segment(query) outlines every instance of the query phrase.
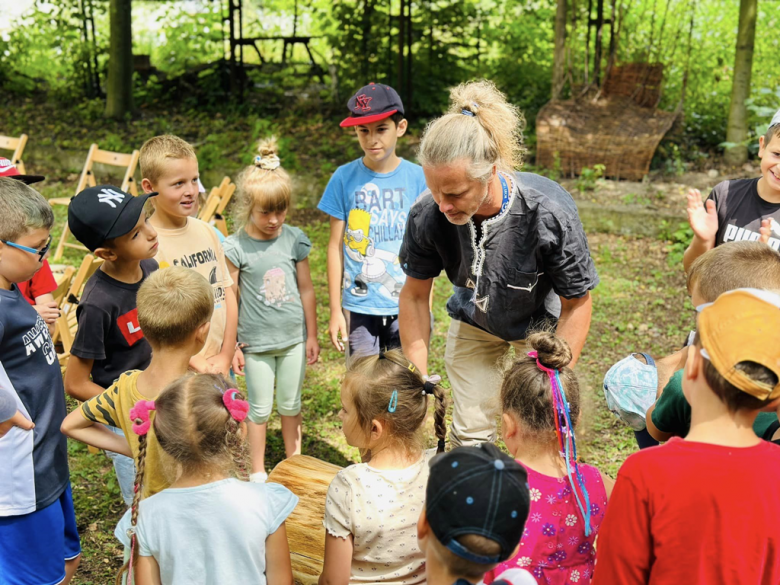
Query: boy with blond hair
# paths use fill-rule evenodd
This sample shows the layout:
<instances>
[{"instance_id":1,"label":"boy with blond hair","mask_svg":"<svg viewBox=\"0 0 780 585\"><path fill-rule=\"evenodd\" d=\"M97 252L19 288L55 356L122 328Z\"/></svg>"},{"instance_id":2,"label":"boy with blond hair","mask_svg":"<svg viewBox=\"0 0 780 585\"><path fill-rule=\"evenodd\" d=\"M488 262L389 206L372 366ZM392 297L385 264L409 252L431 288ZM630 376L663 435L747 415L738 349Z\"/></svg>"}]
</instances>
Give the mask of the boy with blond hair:
<instances>
[{"instance_id":1,"label":"boy with blond hair","mask_svg":"<svg viewBox=\"0 0 780 585\"><path fill-rule=\"evenodd\" d=\"M66 440L58 431L66 412L64 392L60 367L46 323L20 293L17 283L30 280L41 267L51 244L50 230L55 220L51 208L45 199L28 185L10 178L0 178L0 467L0 579L4 585L26 585L32 583L69 583L76 570L81 552L70 485Z\"/></svg>"},{"instance_id":2,"label":"boy with blond hair","mask_svg":"<svg viewBox=\"0 0 780 585\"><path fill-rule=\"evenodd\" d=\"M692 410L690 429L685 439L674 438L668 444L632 454L620 469L600 531L593 585L643 585L702 585L731 583L780 584L780 534L777 530L780 502L774 491L780 482L780 448L755 436L753 425L758 413L780 405L780 360L778 356L778 337L780 330L780 295L755 289L740 289L722 294L714 303L700 307L694 344L688 347L683 377L683 390Z\"/></svg>"},{"instance_id":3,"label":"boy with blond hair","mask_svg":"<svg viewBox=\"0 0 780 585\"><path fill-rule=\"evenodd\" d=\"M198 161L195 152L189 144L177 136L163 135L148 139L141 148L139 162L143 177L142 184L144 191L157 193L154 203L155 211L150 220L158 235L159 247L157 258L161 268L168 266L182 266L193 269L206 278L213 288L214 308L209 336L203 348L190 362L190 367L201 373L218 373L228 376L235 351L238 313L237 302L222 248L213 228L201 220L189 216L198 205L199 183Z\"/></svg>"}]
</instances>

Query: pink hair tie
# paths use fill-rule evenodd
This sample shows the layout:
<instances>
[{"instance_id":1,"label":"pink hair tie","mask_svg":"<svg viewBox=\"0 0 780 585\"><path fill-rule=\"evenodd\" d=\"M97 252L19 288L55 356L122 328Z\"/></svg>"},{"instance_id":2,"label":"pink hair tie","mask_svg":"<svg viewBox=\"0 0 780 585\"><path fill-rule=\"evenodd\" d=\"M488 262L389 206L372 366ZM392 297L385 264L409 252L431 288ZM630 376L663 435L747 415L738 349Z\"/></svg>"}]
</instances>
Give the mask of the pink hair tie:
<instances>
[{"instance_id":1,"label":"pink hair tie","mask_svg":"<svg viewBox=\"0 0 780 585\"><path fill-rule=\"evenodd\" d=\"M234 388L229 388L223 394L223 403L235 421L242 422L247 417L249 409L249 403L245 400L236 397L238 394L238 390Z\"/></svg>"},{"instance_id":2,"label":"pink hair tie","mask_svg":"<svg viewBox=\"0 0 780 585\"><path fill-rule=\"evenodd\" d=\"M150 412L156 409L154 401L139 400L130 411L129 417L132 422L132 429L137 435L142 436L147 434L151 425Z\"/></svg>"}]
</instances>

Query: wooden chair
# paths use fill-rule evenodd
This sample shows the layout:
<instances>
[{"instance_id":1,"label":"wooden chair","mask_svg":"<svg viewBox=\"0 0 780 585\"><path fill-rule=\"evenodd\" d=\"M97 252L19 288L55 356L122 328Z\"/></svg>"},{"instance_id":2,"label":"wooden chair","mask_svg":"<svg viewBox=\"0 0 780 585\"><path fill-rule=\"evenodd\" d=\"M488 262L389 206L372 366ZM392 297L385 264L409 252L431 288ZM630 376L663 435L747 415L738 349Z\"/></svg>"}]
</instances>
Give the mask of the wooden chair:
<instances>
[{"instance_id":1,"label":"wooden chair","mask_svg":"<svg viewBox=\"0 0 780 585\"><path fill-rule=\"evenodd\" d=\"M12 163L16 166L20 174L26 174L25 167L22 159L24 150L28 139L27 134L22 134L18 137L0 136L0 149L14 151L10 159Z\"/></svg>"},{"instance_id":2,"label":"wooden chair","mask_svg":"<svg viewBox=\"0 0 780 585\"><path fill-rule=\"evenodd\" d=\"M223 179L218 187L213 188L203 207L199 213L198 218L208 223L214 224L227 238L228 235L227 224L222 214L231 200L237 186L226 175Z\"/></svg>"},{"instance_id":3,"label":"wooden chair","mask_svg":"<svg viewBox=\"0 0 780 585\"><path fill-rule=\"evenodd\" d=\"M60 305L60 316L57 320L52 338L55 344L62 343L63 352L60 356L60 363L63 371L77 330L76 310L83 288L87 281L104 261L89 254L84 258L80 267L73 277Z\"/></svg>"},{"instance_id":4,"label":"wooden chair","mask_svg":"<svg viewBox=\"0 0 780 585\"><path fill-rule=\"evenodd\" d=\"M125 169L125 174L120 188L125 191L137 196L138 192L134 174L138 163L139 151L135 150L130 154L118 153L99 149L98 144L92 144L90 148L78 183L74 195L88 187L97 185L93 170L93 164L99 163ZM62 234L52 260L59 260L62 256L65 247L87 250L82 245L69 243L67 240L70 234L70 230L66 220L63 226ZM66 206L70 205L71 197L49 199L49 203L53 206L59 205Z\"/></svg>"},{"instance_id":5,"label":"wooden chair","mask_svg":"<svg viewBox=\"0 0 780 585\"><path fill-rule=\"evenodd\" d=\"M223 192L218 206L214 215L214 222L216 226L226 238L229 235L226 221L223 215L224 211L230 202L237 186L233 183L229 183L225 188Z\"/></svg>"},{"instance_id":6,"label":"wooden chair","mask_svg":"<svg viewBox=\"0 0 780 585\"><path fill-rule=\"evenodd\" d=\"M56 289L52 293L54 300L57 304L58 307L61 307L67 297L67 294L70 289L75 272L75 268L72 266L67 266L63 274L60 278Z\"/></svg>"}]
</instances>

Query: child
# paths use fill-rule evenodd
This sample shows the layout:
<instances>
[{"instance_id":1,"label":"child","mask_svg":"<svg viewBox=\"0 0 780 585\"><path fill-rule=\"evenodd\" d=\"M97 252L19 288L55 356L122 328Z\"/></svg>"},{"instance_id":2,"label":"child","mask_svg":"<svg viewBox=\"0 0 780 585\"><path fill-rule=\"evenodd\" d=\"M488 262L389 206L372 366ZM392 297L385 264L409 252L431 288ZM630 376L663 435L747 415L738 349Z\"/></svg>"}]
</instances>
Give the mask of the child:
<instances>
[{"instance_id":1,"label":"child","mask_svg":"<svg viewBox=\"0 0 780 585\"><path fill-rule=\"evenodd\" d=\"M621 467L599 539L594 585L675 584L747 583L768 585L780 583L780 535L777 530L780 502L774 490L780 483L780 449L756 437L751 425L759 411L780 405L780 362L778 358L778 332L780 328L780 295L753 289L740 289L724 294L699 312L696 339L688 351L682 386L692 409L691 428L685 439L672 439L668 444L634 453Z\"/></svg>"},{"instance_id":2,"label":"child","mask_svg":"<svg viewBox=\"0 0 780 585\"><path fill-rule=\"evenodd\" d=\"M350 116L341 122L341 127L356 127L357 138L364 153L363 157L337 169L328 185L317 208L331 216L327 256L330 305L330 338L336 348L358 357L376 355L380 351L400 347L398 324L398 296L406 278L398 262L398 253L403 238L408 211L416 199L426 188L422 167L397 157L396 144L407 128L403 105L397 93L389 86L371 83L358 91L348 102Z\"/></svg>"},{"instance_id":3,"label":"child","mask_svg":"<svg viewBox=\"0 0 780 585\"><path fill-rule=\"evenodd\" d=\"M133 457L138 467L140 447L138 437L132 430L129 412L138 400L154 400L165 386L187 373L190 358L201 350L207 338L213 306L213 293L207 281L195 272L181 267L171 267L151 274L140 287L137 295L138 319L145 336L152 348L152 358L148 368L124 373L106 392L90 399L68 415L62 425L62 431L65 435L93 446ZM168 487L170 483L160 459L159 447L152 434L145 445L143 497L150 496ZM125 438L108 430L109 426L118 427L124 431Z\"/></svg>"},{"instance_id":4,"label":"child","mask_svg":"<svg viewBox=\"0 0 780 585\"><path fill-rule=\"evenodd\" d=\"M688 287L693 304L697 307L705 303L712 302L725 292L744 287L771 290L780 290L780 253L760 242L734 242L716 248L699 257L691 266L688 277ZM683 370L679 369L671 378L647 413L647 426L651 436L660 441L665 441L673 436L684 437L688 432L691 419L691 408L683 392ZM755 418L754 427L756 435L769 440L772 436L771 425L778 420L775 413L762 412Z\"/></svg>"},{"instance_id":5,"label":"child","mask_svg":"<svg viewBox=\"0 0 780 585\"><path fill-rule=\"evenodd\" d=\"M308 260L311 242L301 230L284 224L291 197L291 179L280 166L275 139L261 142L255 163L244 170L239 179L239 207L237 211L237 224L242 228L226 240L224 248L231 279L240 290L238 337L239 342L234 361L234 372L245 374L250 406L248 434L252 460L252 474L249 481L265 481L267 477L264 465L267 423L273 407L275 380L277 391L277 408L280 414L286 457L301 453L301 392L306 364L312 365L317 361L320 350L317 339L316 303Z\"/></svg>"},{"instance_id":6,"label":"child","mask_svg":"<svg viewBox=\"0 0 780 585\"><path fill-rule=\"evenodd\" d=\"M41 267L31 279L16 284L22 295L35 309L42 317L48 326L50 333L53 333L54 324L61 313L51 293L57 289L57 284L47 260L44 259ZM23 175L9 159L0 156L0 177L10 177L29 185L44 181L45 177L37 175Z\"/></svg>"},{"instance_id":7,"label":"child","mask_svg":"<svg viewBox=\"0 0 780 585\"><path fill-rule=\"evenodd\" d=\"M697 258L707 251L726 242L748 240L753 241L761 239L776 250L780 250L780 109L775 114L765 135L759 138L759 155L762 176L757 179L742 179L722 182L715 186L706 201L706 206L702 202L701 193L695 189L689 191L687 209L689 223L695 235L685 253L683 261L686 273Z\"/></svg>"},{"instance_id":8,"label":"child","mask_svg":"<svg viewBox=\"0 0 780 585\"><path fill-rule=\"evenodd\" d=\"M533 351L514 361L506 373L501 387L502 417L502 434L508 450L527 470L531 501L530 518L518 551L511 560L502 563L486 575L485 583L490 583L505 571L517 567L526 568L542 583L587 585L592 578L595 554L594 542L602 521L613 482L592 465L578 464L574 432L580 413L580 395L578 381L573 371L567 367L572 358L571 350L564 340L546 332L530 334L527 341Z\"/></svg>"},{"instance_id":9,"label":"child","mask_svg":"<svg viewBox=\"0 0 780 585\"><path fill-rule=\"evenodd\" d=\"M32 583L69 583L79 563L80 545L70 487L66 439L58 431L66 412L63 384L56 353L44 320L19 293L16 283L28 280L39 270L49 250L54 216L48 202L32 188L17 180L0 176L0 351L2 370L0 374L0 536L0 581L5 585L26 585Z\"/></svg>"},{"instance_id":10,"label":"child","mask_svg":"<svg viewBox=\"0 0 780 585\"><path fill-rule=\"evenodd\" d=\"M151 194L135 197L108 184L84 189L72 199L68 209L68 223L75 237L97 257L105 261L87 282L77 308L78 326L65 375L65 389L69 395L81 401L86 401L102 393L127 371L145 369L150 363L152 351L139 324L136 303L136 295L142 283L158 267L154 257L158 249L157 235L146 219L144 207ZM116 453L107 453L112 458L123 499L128 506L131 502L135 471L132 460ZM122 430L111 428L115 433L122 434Z\"/></svg>"},{"instance_id":11,"label":"child","mask_svg":"<svg viewBox=\"0 0 780 585\"><path fill-rule=\"evenodd\" d=\"M181 378L166 387L153 403L154 414L152 426L159 446L176 464L178 476L170 487L142 502L133 521L137 543L137 564L133 571L136 585L167 584L173 585L197 583L205 585L240 583L292 585L291 562L284 521L297 504L298 498L281 485L271 483L260 486L235 479L244 470L245 428L242 423L249 407L236 390L217 375L194 375ZM147 442L145 433L150 427L149 410L140 410L141 425L136 424L141 444ZM143 485L143 472L138 472L137 485Z\"/></svg>"},{"instance_id":12,"label":"child","mask_svg":"<svg viewBox=\"0 0 780 585\"><path fill-rule=\"evenodd\" d=\"M469 585L480 582L485 573L512 556L518 547L528 515L530 501L525 469L489 442L472 447L459 447L433 460L427 485L425 506L416 525L419 545L425 556L427 580L428 585ZM536 580L524 569L507 570L494 585L536 585Z\"/></svg>"},{"instance_id":13,"label":"child","mask_svg":"<svg viewBox=\"0 0 780 585\"><path fill-rule=\"evenodd\" d=\"M425 488L429 475L428 464L435 451L423 451L422 429L427 417L429 395L435 395L435 426L439 452L443 452L446 433L446 395L438 385L438 376L425 380L399 349L352 361L341 389L342 408L339 414L347 444L371 452L370 462L353 465L339 472L329 486L323 523L326 529L324 565L318 585L340 585L364 583L405 584L413 585L425 583L424 556L416 542L415 525L423 505Z\"/></svg>"},{"instance_id":14,"label":"child","mask_svg":"<svg viewBox=\"0 0 780 585\"><path fill-rule=\"evenodd\" d=\"M206 278L213 287L214 309L209 336L201 352L191 360L190 367L199 372L229 374L236 343L237 303L221 246L212 227L190 215L197 204L199 189L198 160L191 146L176 136L164 135L155 137L145 142L140 151L139 162L143 177L142 186L145 192L157 192L155 211L149 222L157 231L160 244L157 259L161 267L181 265L193 269Z\"/></svg>"}]
</instances>

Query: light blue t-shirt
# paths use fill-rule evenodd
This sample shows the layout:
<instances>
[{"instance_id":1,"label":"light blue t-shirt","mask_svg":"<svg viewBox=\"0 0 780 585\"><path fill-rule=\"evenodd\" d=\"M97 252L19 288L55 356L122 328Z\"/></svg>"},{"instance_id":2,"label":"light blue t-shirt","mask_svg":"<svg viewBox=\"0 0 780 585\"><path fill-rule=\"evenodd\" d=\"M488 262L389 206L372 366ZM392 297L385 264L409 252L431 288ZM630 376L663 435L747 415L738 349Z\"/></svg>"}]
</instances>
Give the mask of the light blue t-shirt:
<instances>
[{"instance_id":1,"label":"light blue t-shirt","mask_svg":"<svg viewBox=\"0 0 780 585\"><path fill-rule=\"evenodd\" d=\"M266 538L277 530L297 505L298 498L284 486L272 483L251 483L233 479L227 479L191 488L169 488L141 502L136 530L139 555L154 557L160 567L161 581L167 585L219 585L229 583L266 584Z\"/></svg>"},{"instance_id":2,"label":"light blue t-shirt","mask_svg":"<svg viewBox=\"0 0 780 585\"><path fill-rule=\"evenodd\" d=\"M415 200L426 188L422 167L402 159L398 167L390 173L382 174L370 170L358 159L337 169L328 184L318 207L321 211L347 223L344 240L344 277L342 306L347 310L368 315L388 316L398 314L398 297L406 277L398 262L398 253L403 239L408 212Z\"/></svg>"}]
</instances>

